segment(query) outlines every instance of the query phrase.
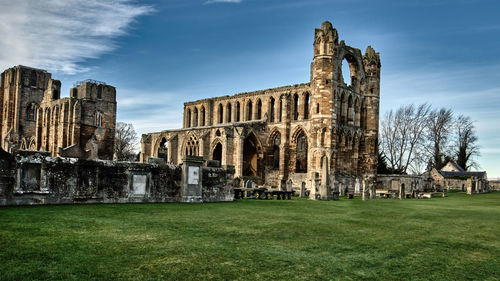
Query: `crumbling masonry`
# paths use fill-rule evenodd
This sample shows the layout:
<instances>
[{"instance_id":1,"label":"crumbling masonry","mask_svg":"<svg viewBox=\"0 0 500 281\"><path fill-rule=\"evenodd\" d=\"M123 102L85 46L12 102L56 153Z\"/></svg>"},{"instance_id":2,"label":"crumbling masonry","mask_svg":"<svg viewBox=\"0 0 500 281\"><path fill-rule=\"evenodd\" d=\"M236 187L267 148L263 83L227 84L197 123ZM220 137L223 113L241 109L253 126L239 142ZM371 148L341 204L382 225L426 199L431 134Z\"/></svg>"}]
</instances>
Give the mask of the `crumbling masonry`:
<instances>
[{"instance_id":1,"label":"crumbling masonry","mask_svg":"<svg viewBox=\"0 0 500 281\"><path fill-rule=\"evenodd\" d=\"M359 194L361 183L372 182L376 174L380 86L380 57L370 45L363 56L360 50L349 46L339 40L337 31L330 22L324 22L321 27L315 30L314 43L314 56L312 61L310 82L306 83L228 96L210 98L184 103L183 129L164 131L143 135L141 141L141 161L147 162L149 158L162 158L168 163L179 164L186 155L201 156L206 160L218 160L223 165L235 166L235 177L252 180L270 186L278 186L284 181L292 180L294 188L299 188L304 181L310 190L314 181L320 174L322 163L328 163L330 172L330 182L335 190L349 190ZM344 81L342 71L342 61L350 66L350 81Z\"/></svg>"},{"instance_id":2,"label":"crumbling masonry","mask_svg":"<svg viewBox=\"0 0 500 281\"><path fill-rule=\"evenodd\" d=\"M22 66L16 66L1 73L0 88L0 145L6 152L15 153L18 149L25 150L32 150L49 152L53 156L71 157L93 159L112 159L116 118L116 92L115 88L104 83L91 80L79 82L70 90L70 97L60 99L61 87L61 82L51 78L51 74L43 70Z\"/></svg>"}]
</instances>

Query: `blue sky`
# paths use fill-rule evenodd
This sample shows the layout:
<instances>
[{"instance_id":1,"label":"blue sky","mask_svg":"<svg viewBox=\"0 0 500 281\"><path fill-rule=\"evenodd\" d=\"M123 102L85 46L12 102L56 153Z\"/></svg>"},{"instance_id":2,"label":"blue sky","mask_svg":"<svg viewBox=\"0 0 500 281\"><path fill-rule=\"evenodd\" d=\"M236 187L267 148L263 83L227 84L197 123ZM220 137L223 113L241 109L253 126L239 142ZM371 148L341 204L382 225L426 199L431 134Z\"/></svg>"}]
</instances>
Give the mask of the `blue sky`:
<instances>
[{"instance_id":1,"label":"blue sky","mask_svg":"<svg viewBox=\"0 0 500 281\"><path fill-rule=\"evenodd\" d=\"M500 103L500 4L496 1L480 0L388 1L340 0L240 0L210 1L204 0L135 1L128 0L42 0L0 0L0 69L20 64L47 69L63 83L63 95L67 96L74 81L90 78L106 82L117 88L118 121L132 123L139 133L181 127L183 102L197 99L281 86L309 81L309 68L312 57L313 31L327 19L338 29L340 39L364 51L369 44L381 53L381 119L387 110L404 104L429 102L436 107L449 107L459 114L469 115L476 122L481 148L480 164L490 177L500 177L500 114L498 110Z\"/></svg>"}]
</instances>

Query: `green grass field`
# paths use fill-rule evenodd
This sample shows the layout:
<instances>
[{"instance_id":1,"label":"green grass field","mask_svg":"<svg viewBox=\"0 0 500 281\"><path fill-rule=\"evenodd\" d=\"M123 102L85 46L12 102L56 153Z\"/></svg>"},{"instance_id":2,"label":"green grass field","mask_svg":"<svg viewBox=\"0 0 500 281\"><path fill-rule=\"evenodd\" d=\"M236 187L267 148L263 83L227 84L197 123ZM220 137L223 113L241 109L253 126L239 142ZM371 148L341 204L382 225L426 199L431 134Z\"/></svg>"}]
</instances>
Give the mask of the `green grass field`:
<instances>
[{"instance_id":1,"label":"green grass field","mask_svg":"<svg viewBox=\"0 0 500 281\"><path fill-rule=\"evenodd\" d=\"M262 280L276 279L283 280L402 280L500 280L500 192L470 196L460 193L451 193L448 198L413 200L380 199L364 202L359 199L322 202L295 198L290 201L268 201L244 200L231 203L193 204L140 204L10 207L0 208L0 279L7 280L110 280L219 279Z\"/></svg>"}]
</instances>

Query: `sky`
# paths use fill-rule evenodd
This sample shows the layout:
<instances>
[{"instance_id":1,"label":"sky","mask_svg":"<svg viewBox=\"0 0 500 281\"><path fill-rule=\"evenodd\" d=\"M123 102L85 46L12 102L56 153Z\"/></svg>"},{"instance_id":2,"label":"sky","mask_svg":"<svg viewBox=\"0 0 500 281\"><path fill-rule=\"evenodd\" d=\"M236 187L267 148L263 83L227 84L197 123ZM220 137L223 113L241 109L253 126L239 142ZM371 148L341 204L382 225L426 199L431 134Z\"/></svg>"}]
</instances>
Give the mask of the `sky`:
<instances>
[{"instance_id":1,"label":"sky","mask_svg":"<svg viewBox=\"0 0 500 281\"><path fill-rule=\"evenodd\" d=\"M167 0L163 1L107 0L16 0L0 0L0 70L20 64L45 69L63 84L62 96L69 96L69 90L76 81L87 79L103 81L117 88L117 121L131 123L139 134L181 127L183 103L198 99L308 82L313 52L314 29L328 19L338 31L340 39L364 52L368 44L381 53L381 119L388 110L411 103L430 103L436 108L449 107L457 114L469 115L475 122L481 148L480 169L486 170L490 178L500 177L500 17L500 3L496 0L394 0L390 1L360 0Z\"/></svg>"}]
</instances>

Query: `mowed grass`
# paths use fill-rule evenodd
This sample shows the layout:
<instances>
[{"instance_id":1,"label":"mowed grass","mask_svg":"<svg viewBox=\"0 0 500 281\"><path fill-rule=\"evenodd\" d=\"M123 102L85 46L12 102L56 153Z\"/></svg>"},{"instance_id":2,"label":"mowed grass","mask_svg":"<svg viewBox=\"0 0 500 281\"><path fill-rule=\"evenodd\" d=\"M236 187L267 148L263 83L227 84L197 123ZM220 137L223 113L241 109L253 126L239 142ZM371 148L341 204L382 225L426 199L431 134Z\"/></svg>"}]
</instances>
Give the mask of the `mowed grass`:
<instances>
[{"instance_id":1,"label":"mowed grass","mask_svg":"<svg viewBox=\"0 0 500 281\"><path fill-rule=\"evenodd\" d=\"M0 279L9 280L177 280L181 279L202 280L211 279L268 280L272 279L291 280L500 280L500 192L470 196L460 193L451 193L448 198L413 200L375 200L364 202L359 199L322 202L295 198L290 201L269 201L243 200L231 203L191 204L134 204L8 207L0 208Z\"/></svg>"}]
</instances>

